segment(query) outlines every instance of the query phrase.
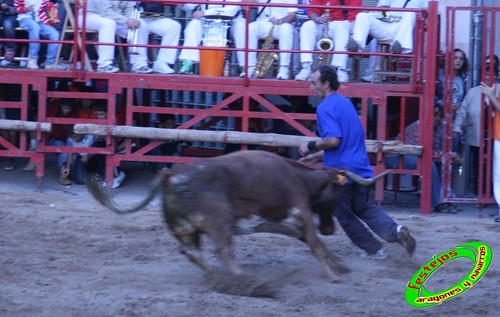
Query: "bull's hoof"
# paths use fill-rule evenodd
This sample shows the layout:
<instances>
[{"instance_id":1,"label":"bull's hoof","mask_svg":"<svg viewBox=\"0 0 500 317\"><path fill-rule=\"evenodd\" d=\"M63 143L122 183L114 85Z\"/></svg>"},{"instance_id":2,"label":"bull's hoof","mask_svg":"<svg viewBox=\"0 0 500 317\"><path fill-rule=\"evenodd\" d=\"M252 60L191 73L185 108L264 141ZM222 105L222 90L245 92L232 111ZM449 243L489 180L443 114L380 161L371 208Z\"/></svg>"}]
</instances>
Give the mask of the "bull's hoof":
<instances>
[{"instance_id":1,"label":"bull's hoof","mask_svg":"<svg viewBox=\"0 0 500 317\"><path fill-rule=\"evenodd\" d=\"M327 235L333 235L335 230L334 231L334 226L329 225L325 225L321 226L320 224L319 230L321 234L326 236Z\"/></svg>"}]
</instances>

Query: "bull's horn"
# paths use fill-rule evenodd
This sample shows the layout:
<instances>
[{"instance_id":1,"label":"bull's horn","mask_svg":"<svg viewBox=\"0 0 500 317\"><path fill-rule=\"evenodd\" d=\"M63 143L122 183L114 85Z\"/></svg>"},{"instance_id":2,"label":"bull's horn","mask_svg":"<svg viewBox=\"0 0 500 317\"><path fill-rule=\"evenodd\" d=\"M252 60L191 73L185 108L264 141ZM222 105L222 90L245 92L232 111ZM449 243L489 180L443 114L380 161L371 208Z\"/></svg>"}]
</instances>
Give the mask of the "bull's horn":
<instances>
[{"instance_id":1,"label":"bull's horn","mask_svg":"<svg viewBox=\"0 0 500 317\"><path fill-rule=\"evenodd\" d=\"M366 179L352 172L350 172L346 170L340 170L339 172L358 184L365 185L370 185L382 177L392 172L392 170L388 170L371 178Z\"/></svg>"}]
</instances>

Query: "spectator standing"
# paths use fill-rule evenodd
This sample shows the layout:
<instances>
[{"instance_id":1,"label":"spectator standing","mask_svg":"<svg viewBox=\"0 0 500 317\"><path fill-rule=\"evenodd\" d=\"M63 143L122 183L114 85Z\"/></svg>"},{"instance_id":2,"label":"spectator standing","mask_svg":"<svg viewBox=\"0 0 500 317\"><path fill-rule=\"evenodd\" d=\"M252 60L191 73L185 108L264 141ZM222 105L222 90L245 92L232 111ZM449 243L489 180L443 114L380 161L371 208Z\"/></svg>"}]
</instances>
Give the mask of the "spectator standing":
<instances>
[{"instance_id":1,"label":"spectator standing","mask_svg":"<svg viewBox=\"0 0 500 317\"><path fill-rule=\"evenodd\" d=\"M365 143L365 132L356 110L351 101L338 93L339 84L335 68L329 65L321 65L312 73L310 78L311 88L319 98L324 98L317 110L317 117L318 129L321 139L300 145L299 150L303 158L299 159L305 164L314 164L322 161L324 166L340 169L344 168L365 178L373 177L373 171L369 161ZM351 182L338 187L339 198L334 210L334 214L348 236L356 245L365 251L362 255L376 259L384 259L386 255L384 246L364 227L363 222L378 235L388 242L399 242L411 256L414 252L416 244L407 227L397 224L388 214L375 204L369 201L369 187Z\"/></svg>"},{"instance_id":2,"label":"spectator standing","mask_svg":"<svg viewBox=\"0 0 500 317\"><path fill-rule=\"evenodd\" d=\"M0 14L0 24L3 28L2 37L8 39L16 39L16 28L18 25L17 18L17 14L16 10L14 6L14 0L2 0ZM0 62L0 66L5 67L10 66L15 56L17 46L15 42L3 42L4 50L4 59Z\"/></svg>"},{"instance_id":3,"label":"spectator standing","mask_svg":"<svg viewBox=\"0 0 500 317\"><path fill-rule=\"evenodd\" d=\"M390 51L395 54L410 54L413 50L413 31L416 20L416 14L412 12L390 11L385 13L390 18L386 19L381 12L374 14L370 12L362 12L357 14L355 19L352 37L348 40L347 50L351 52L355 52L363 50L366 44L369 35L378 40L387 41L391 41ZM378 0L377 7L385 8L409 8L416 9L428 7L428 0Z\"/></svg>"},{"instance_id":4,"label":"spectator standing","mask_svg":"<svg viewBox=\"0 0 500 317\"><path fill-rule=\"evenodd\" d=\"M308 8L308 14L309 20L303 23L300 29L300 49L304 51L313 51L316 47L318 35L321 39L325 35L333 41L333 46L332 50L339 51L345 51L349 37L351 24L355 19L357 11L351 10ZM347 71L348 54L334 54L331 61L331 65L336 66L339 82L349 82L349 77ZM313 63L313 53L300 53L300 57L302 69L295 77L295 80L304 81L308 80L311 73L311 66ZM312 0L310 5L326 5L337 6L341 5L352 6L363 6L361 0ZM325 54L326 59L330 56Z\"/></svg>"},{"instance_id":5,"label":"spectator standing","mask_svg":"<svg viewBox=\"0 0 500 317\"><path fill-rule=\"evenodd\" d=\"M28 32L28 36L30 40L40 40L41 36L50 40L55 41L59 40L59 33L54 27L50 25L50 20L46 11L47 4L49 4L51 0L15 0L14 5L18 13L17 19L20 27L24 29ZM45 70L65 70L65 68L61 65L56 64L56 57L59 45L58 43L48 43L45 64ZM27 69L35 70L39 69L38 61L39 59L39 52L42 44L38 42L29 42Z\"/></svg>"},{"instance_id":6,"label":"spectator standing","mask_svg":"<svg viewBox=\"0 0 500 317\"><path fill-rule=\"evenodd\" d=\"M248 30L248 48L253 50L257 49L259 39L263 39L269 36L272 27L274 26L272 35L274 39L279 40L279 51L292 50L294 41L294 28L293 23L295 22L297 9L298 0L257 0L258 3L285 4L289 4L291 7L258 7L257 12L256 21L250 23ZM290 79L290 71L291 53L284 52L279 54L279 69L276 79ZM249 76L253 76L257 62L257 52L250 52L248 55L248 66ZM234 36L237 38L245 38L246 29L244 24L235 24ZM240 66L240 77L246 77L245 69L245 63L244 54L238 54L238 62ZM244 42L236 42L236 47L240 49L244 48Z\"/></svg>"},{"instance_id":7,"label":"spectator standing","mask_svg":"<svg viewBox=\"0 0 500 317\"><path fill-rule=\"evenodd\" d=\"M223 4L209 4L205 5L199 4L184 4L182 8L185 11L193 11L192 15L193 19L186 25L184 32L184 41L183 46L190 47L199 46L204 35L204 27L205 17L210 16L216 16L230 18L234 18L240 13L240 7L235 5L226 5L226 3L237 3L242 1L240 0L215 0L214 2L219 1ZM179 58L181 61L181 67L178 73L189 74L193 73L193 64L199 63L200 59L199 49L191 49L183 48L180 53ZM244 42L244 34L242 38L234 38L237 43Z\"/></svg>"}]
</instances>

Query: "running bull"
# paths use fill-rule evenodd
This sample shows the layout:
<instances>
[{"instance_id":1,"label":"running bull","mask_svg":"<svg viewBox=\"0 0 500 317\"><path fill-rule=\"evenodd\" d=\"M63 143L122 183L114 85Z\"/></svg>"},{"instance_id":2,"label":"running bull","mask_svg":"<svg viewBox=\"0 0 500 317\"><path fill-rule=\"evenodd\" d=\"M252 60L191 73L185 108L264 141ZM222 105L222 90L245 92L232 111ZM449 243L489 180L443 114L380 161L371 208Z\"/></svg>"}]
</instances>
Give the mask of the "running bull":
<instances>
[{"instance_id":1,"label":"running bull","mask_svg":"<svg viewBox=\"0 0 500 317\"><path fill-rule=\"evenodd\" d=\"M86 179L87 188L99 202L117 213L124 214L138 211L152 201L158 191L163 190L163 209L165 220L171 231L181 244L181 251L194 263L205 270L210 270L209 266L203 259L200 248L200 235L205 233L214 241L220 259L232 273L241 274L242 270L236 261L232 249L232 235L259 232L268 232L279 233L298 238L307 243L331 280L337 275L348 271L339 258L328 250L317 235L313 220L313 213L320 214L320 228L323 234L333 234L332 210L335 202L336 186L346 181L346 177L363 184L370 184L385 174L381 174L371 179L364 179L352 173L328 168L314 169L292 160L265 151L240 151L234 153L178 165L171 169L161 171L154 180L148 196L134 207L128 208L121 208L112 200L97 174L89 169Z\"/></svg>"}]
</instances>

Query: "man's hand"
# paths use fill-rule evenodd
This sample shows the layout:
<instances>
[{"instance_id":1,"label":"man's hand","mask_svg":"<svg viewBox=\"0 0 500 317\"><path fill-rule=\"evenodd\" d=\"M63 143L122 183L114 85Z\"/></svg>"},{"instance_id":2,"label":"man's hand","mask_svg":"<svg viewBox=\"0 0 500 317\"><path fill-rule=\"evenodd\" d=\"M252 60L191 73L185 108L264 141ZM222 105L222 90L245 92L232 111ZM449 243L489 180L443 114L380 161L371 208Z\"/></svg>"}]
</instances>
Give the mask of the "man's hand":
<instances>
[{"instance_id":1,"label":"man's hand","mask_svg":"<svg viewBox=\"0 0 500 317\"><path fill-rule=\"evenodd\" d=\"M481 89L481 93L482 93L491 99L491 98L495 98L495 87L493 86L488 86L486 83L482 82L480 83Z\"/></svg>"},{"instance_id":2,"label":"man's hand","mask_svg":"<svg viewBox=\"0 0 500 317\"><path fill-rule=\"evenodd\" d=\"M140 21L130 18L126 21L127 26L129 26L129 28L134 29L135 29L140 27Z\"/></svg>"}]
</instances>

